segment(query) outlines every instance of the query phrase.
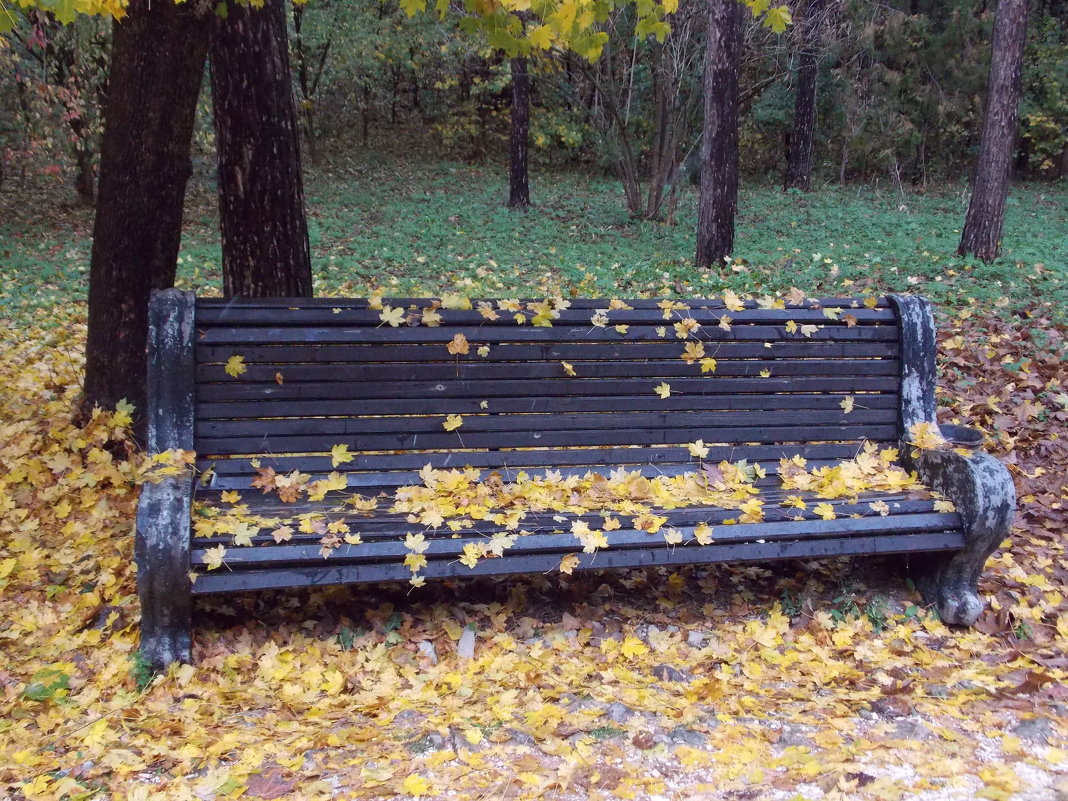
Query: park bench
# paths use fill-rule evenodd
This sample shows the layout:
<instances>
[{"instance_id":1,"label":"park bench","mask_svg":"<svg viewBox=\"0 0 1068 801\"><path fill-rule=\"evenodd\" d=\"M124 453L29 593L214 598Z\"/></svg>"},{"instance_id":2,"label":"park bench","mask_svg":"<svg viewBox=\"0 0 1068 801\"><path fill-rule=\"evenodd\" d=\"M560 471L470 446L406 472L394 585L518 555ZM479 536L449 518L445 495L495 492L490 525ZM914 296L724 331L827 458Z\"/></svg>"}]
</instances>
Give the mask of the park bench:
<instances>
[{"instance_id":1,"label":"park bench","mask_svg":"<svg viewBox=\"0 0 1068 801\"><path fill-rule=\"evenodd\" d=\"M725 300L520 302L497 303L400 299L196 299L189 291L156 291L150 306L148 442L150 453L170 469L144 485L138 510L136 555L142 614L142 654L154 666L190 659L190 608L194 596L265 589L522 573L870 554L904 554L924 597L947 623L970 625L983 610L976 585L984 562L1007 535L1016 501L1011 480L1002 464L975 448L981 438L973 430L943 425L949 445L918 442L935 436L935 327L927 300L911 296L756 302ZM574 496L568 509L543 508L510 517L496 509L448 520L412 503L446 478L470 493L529 487L539 480L554 493L581 480L598 493L635 474L660 482L690 481L698 499L733 480L749 483L764 505L755 516L717 504L680 502L649 515L591 512ZM855 458L873 459L882 447L940 496L913 488L868 490L825 499L812 489L790 491L781 483L789 471L813 471ZM177 469L170 457L190 459L195 451L195 471ZM219 527L234 511L245 523Z\"/></svg>"}]
</instances>

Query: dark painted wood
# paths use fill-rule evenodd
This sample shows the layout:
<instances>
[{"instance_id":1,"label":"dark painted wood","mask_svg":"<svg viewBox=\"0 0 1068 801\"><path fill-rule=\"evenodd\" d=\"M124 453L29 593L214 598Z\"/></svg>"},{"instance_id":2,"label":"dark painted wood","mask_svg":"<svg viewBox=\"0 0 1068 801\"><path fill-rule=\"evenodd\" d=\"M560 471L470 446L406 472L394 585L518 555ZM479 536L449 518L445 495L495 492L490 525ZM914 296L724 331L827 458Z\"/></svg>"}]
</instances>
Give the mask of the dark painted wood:
<instances>
[{"instance_id":1,"label":"dark painted wood","mask_svg":"<svg viewBox=\"0 0 1068 801\"><path fill-rule=\"evenodd\" d=\"M251 365L235 380L242 384L259 383L278 384L277 376L281 374L283 383L374 381L404 382L409 381L461 380L465 381L519 379L534 382L569 382L600 378L640 378L667 379L705 377L713 379L723 377L757 377L764 369L776 376L896 376L901 368L897 361L888 359L810 359L766 361L762 360L718 361L714 374L701 374L699 364L688 364L676 356L673 360L661 361L621 362L597 361L578 361L571 364L576 376L568 376L560 363L481 363L477 362L424 364L321 364ZM225 373L224 364L202 365L197 368L197 382L233 385L235 379Z\"/></svg>"},{"instance_id":2,"label":"dark painted wood","mask_svg":"<svg viewBox=\"0 0 1068 801\"><path fill-rule=\"evenodd\" d=\"M682 444L706 434L712 442L731 441L741 443L755 442L770 443L853 441L890 441L898 432L895 424L873 425L851 426L756 426L724 429L714 436L711 429L675 429L596 431L541 431L481 433L458 431L421 434L376 434L325 436L274 436L264 433L259 436L197 439L199 452L206 456L233 454L329 452L336 444L347 444L351 450L402 450L456 448L488 448L650 445L665 443Z\"/></svg>"},{"instance_id":3,"label":"dark painted wood","mask_svg":"<svg viewBox=\"0 0 1068 801\"><path fill-rule=\"evenodd\" d=\"M239 351L247 365L262 363L275 364L408 362L457 364L456 358L441 349L439 344L319 345L290 344L286 345L246 345ZM485 363L512 361L525 363L594 360L609 360L614 362L679 359L685 345L679 339L666 339L656 343L605 342L591 343L505 344L491 349L485 357L469 356L464 360ZM733 359L759 359L772 361L783 358L895 358L898 354L898 342L806 341L746 342L721 341L706 347L707 355L722 361ZM232 345L197 345L197 364L223 364L237 352Z\"/></svg>"},{"instance_id":4,"label":"dark painted wood","mask_svg":"<svg viewBox=\"0 0 1068 801\"><path fill-rule=\"evenodd\" d=\"M933 522L934 500L913 500L902 494L868 493L863 498L826 500L815 497L812 493L800 493L810 507L804 510L781 506L786 494L762 493L765 504L765 522L758 524L724 524L728 520L737 520L740 512L716 507L690 507L662 512L668 520L662 531L673 527L686 532L702 521L713 527L716 541L740 540L807 534L814 536L842 534L857 530L850 525L857 519L870 519L866 533L903 530ZM406 515L381 512L369 517L338 510L338 503L300 502L295 509L286 509L278 504L263 506L262 516L292 519L293 515L322 514L332 521L343 520L369 544L376 542L402 543L408 533L422 533L429 542L449 543L433 553L440 555L456 545L458 555L473 536L483 542L501 529L491 521L468 521L455 532L448 526L433 528L408 522ZM574 548L577 541L569 533L572 521L581 520L598 530L603 524L602 514L527 513L519 528L528 533L516 547L535 550L564 541L567 548ZM252 537L253 546L236 547L231 553L247 561L256 561L258 556L240 557L244 553L270 547L277 558L298 559L296 546L315 545L314 558L322 558L318 551L321 535L295 532L289 542L278 546L270 535L273 526L268 526ZM234 537L228 535L195 538L193 562L200 563L203 550L221 544L231 546ZM833 507L839 519L835 526L824 527L825 521L812 510L817 503L827 503ZM661 535L621 528L610 535L626 531L635 534L627 542L662 543ZM959 515L938 516L932 531L961 528ZM362 545L343 545L330 556L356 556ZM868 504L880 500L888 504L890 515L878 516ZM616 513L615 517L623 524L631 523L632 516ZM225 507L216 496L214 505ZM811 525L799 528L795 524L806 522ZM621 544L615 540L608 536L610 543Z\"/></svg>"},{"instance_id":5,"label":"dark painted wood","mask_svg":"<svg viewBox=\"0 0 1068 801\"><path fill-rule=\"evenodd\" d=\"M462 432L512 432L586 430L616 430L629 426L650 429L700 430L742 427L754 421L752 412L737 410L722 412L652 412L521 415L473 414L463 418ZM442 415L422 416L299 418L198 422L196 429L197 437L247 437L266 434L271 436L380 434L397 432L410 433L442 433ZM764 419L768 425L789 427L832 424L841 425L896 424L896 410L854 410L848 413L839 410L780 412Z\"/></svg>"},{"instance_id":6,"label":"dark painted wood","mask_svg":"<svg viewBox=\"0 0 1068 801\"><path fill-rule=\"evenodd\" d=\"M685 447L655 448L621 448L529 450L513 451L447 451L416 453L355 455L354 461L344 464L350 475L358 475L357 471L369 471L374 474L396 471L416 471L428 463L436 469L469 467L511 469L544 467L638 465L656 471L669 464L678 463L693 464L694 460ZM706 463L747 458L753 461L772 460L799 455L811 461L848 459L856 455L861 446L857 443L834 444L711 446ZM262 467L271 467L279 472L299 471L312 473L326 473L335 469L329 456L292 456L262 455L257 458ZM252 475L256 472L247 459L236 458L216 461L200 459L197 468L204 471L210 467L219 476Z\"/></svg>"},{"instance_id":7,"label":"dark painted wood","mask_svg":"<svg viewBox=\"0 0 1068 801\"><path fill-rule=\"evenodd\" d=\"M571 396L616 395L657 397L653 389L659 381L647 379L596 379L534 382L504 379L474 381L452 380L394 383L327 382L284 384L214 384L197 386L198 402L265 398L322 400L426 397L430 398L471 397L483 400L498 397L524 397L536 392L544 396ZM672 393L717 395L732 393L759 394L813 392L889 392L897 389L899 382L895 377L769 377L765 378L713 377L676 379L670 382ZM428 407L428 413L433 413L435 407Z\"/></svg>"},{"instance_id":8,"label":"dark painted wood","mask_svg":"<svg viewBox=\"0 0 1068 801\"><path fill-rule=\"evenodd\" d=\"M199 341L205 344L231 344L238 347L247 344L294 344L312 342L345 344L402 343L440 343L443 348L457 333L462 334L474 346L513 342L602 342L606 341L657 342L674 337L670 330L662 337L657 331L658 325L633 325L623 334L611 327L601 328L592 325L540 327L514 326L496 327L373 327L210 327L201 329ZM804 338L801 334L789 334L784 325L733 325L729 331L712 325L702 327L696 338L705 342L732 341L797 341ZM847 327L827 325L812 333L811 340L872 341L895 341L898 337L897 327L888 325Z\"/></svg>"},{"instance_id":9,"label":"dark painted wood","mask_svg":"<svg viewBox=\"0 0 1068 801\"><path fill-rule=\"evenodd\" d=\"M483 409L481 398L459 398L421 399L417 398L361 399L357 411L367 415L416 414L525 414L568 413L602 411L606 412L750 410L754 412L785 410L840 410L842 399L852 394L858 409L893 409L897 414L898 396L892 393L829 393L824 394L716 395L673 395L663 400L653 393L637 397L600 396L566 397L518 397L493 399ZM284 400L265 398L242 401L200 401L197 406L198 420L286 417L350 416L355 408L352 400Z\"/></svg>"},{"instance_id":10,"label":"dark painted wood","mask_svg":"<svg viewBox=\"0 0 1068 801\"><path fill-rule=\"evenodd\" d=\"M854 325L895 324L893 309L848 309L830 318L819 309L746 309L742 311L731 311L721 307L713 309L693 308L671 312L667 319L659 309L609 310L606 303L603 309L570 309L561 311L552 321L553 326L591 326L591 318L596 311L603 311L609 326L621 324L634 325L639 324L671 327L681 319L691 318L706 326L716 326L725 313L733 326L760 323L785 324L789 319L797 323L846 327L845 317L852 317ZM202 309L197 322L202 327L270 326L331 327L365 326L373 328L386 328L378 310L344 309L336 312L332 309L222 307ZM516 313L495 309L489 311L498 318L487 317L478 310L436 310L441 319L441 328L445 330L457 327L517 327ZM429 308L428 304L412 304L401 308L417 324L422 311ZM523 311L527 326L534 312Z\"/></svg>"},{"instance_id":11,"label":"dark painted wood","mask_svg":"<svg viewBox=\"0 0 1068 801\"><path fill-rule=\"evenodd\" d=\"M602 552L590 555L575 551L579 561L576 570L607 569L817 557L947 551L961 548L962 538L959 532L944 532L778 541L670 548L662 546L655 548ZM382 581L406 581L412 574L403 564L330 566L328 562L320 559L316 564L299 568L273 570L228 572L219 570L201 574L194 586L194 594L201 595L261 589L306 586L319 586ZM429 563L419 574L427 578L457 578L524 573L547 573L558 570L560 554L543 554L479 560L474 568L469 568L454 560L437 560Z\"/></svg>"},{"instance_id":12,"label":"dark painted wood","mask_svg":"<svg viewBox=\"0 0 1068 801\"><path fill-rule=\"evenodd\" d=\"M191 473L144 485L138 505L135 549L141 616L141 654L148 663L159 669L174 661L189 661L191 641L189 570L189 520L193 481ZM171 450L193 450L195 409L193 396L195 305L192 293L171 289L153 293L149 309L148 368L148 447L150 455Z\"/></svg>"},{"instance_id":13,"label":"dark painted wood","mask_svg":"<svg viewBox=\"0 0 1068 801\"><path fill-rule=\"evenodd\" d=\"M368 298L337 298L331 297L309 298L253 298L241 297L228 299L218 298L200 298L197 302L200 309L231 308L343 308L368 309ZM802 304L787 304L787 309L810 308L864 308L864 297L823 297L805 300ZM383 305L427 307L441 299L400 297L384 298L380 301ZM722 298L699 298L695 299L671 299L675 302L684 303L690 308L708 308L725 309L725 304ZM607 307L610 301L604 298L568 298L571 309L597 309ZM621 301L636 309L657 309L662 298L625 298ZM543 298L523 298L519 301L525 309L527 304L541 302ZM743 300L744 307L751 309L759 308L757 300ZM885 297L876 297L877 308L884 308L889 305ZM498 299L487 299L496 307Z\"/></svg>"}]
</instances>

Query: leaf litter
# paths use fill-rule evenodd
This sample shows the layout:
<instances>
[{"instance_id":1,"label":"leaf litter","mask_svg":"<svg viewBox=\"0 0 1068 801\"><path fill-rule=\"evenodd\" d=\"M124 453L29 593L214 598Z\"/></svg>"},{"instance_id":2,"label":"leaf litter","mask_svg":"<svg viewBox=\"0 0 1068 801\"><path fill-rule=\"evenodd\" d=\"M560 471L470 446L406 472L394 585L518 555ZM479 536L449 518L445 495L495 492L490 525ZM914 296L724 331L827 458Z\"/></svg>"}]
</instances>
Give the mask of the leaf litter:
<instances>
[{"instance_id":1,"label":"leaf litter","mask_svg":"<svg viewBox=\"0 0 1068 801\"><path fill-rule=\"evenodd\" d=\"M1068 381L1064 328L1038 318L1014 324L959 315L940 338L940 414L946 421L979 426L1016 479L1020 502L1012 543L991 558L980 585L990 607L972 631L949 630L925 609L886 562L870 559L543 575L428 584L421 590L395 585L248 595L201 602L195 616L195 662L153 678L136 659L138 610L132 554L136 485L148 475L184 469L188 454L151 463L129 444L129 408L98 412L81 428L72 425L84 331L78 311L58 307L42 325L4 334L0 426L0 784L13 798L684 798L1033 799L1062 797L1068 763L1066 566L1063 535L1068 499ZM804 471L795 480L834 484L833 478ZM724 469L704 464L706 477Z\"/></svg>"}]
</instances>

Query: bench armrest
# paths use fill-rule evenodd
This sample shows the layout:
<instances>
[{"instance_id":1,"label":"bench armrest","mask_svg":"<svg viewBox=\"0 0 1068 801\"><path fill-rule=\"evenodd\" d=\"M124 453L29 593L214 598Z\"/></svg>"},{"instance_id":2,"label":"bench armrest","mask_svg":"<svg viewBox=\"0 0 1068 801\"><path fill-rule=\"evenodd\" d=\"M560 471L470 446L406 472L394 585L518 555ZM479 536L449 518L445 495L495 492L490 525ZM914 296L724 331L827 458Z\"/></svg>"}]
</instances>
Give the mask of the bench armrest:
<instances>
[{"instance_id":1,"label":"bench armrest","mask_svg":"<svg viewBox=\"0 0 1068 801\"><path fill-rule=\"evenodd\" d=\"M954 424L939 424L939 429L942 437L954 447L972 448L976 448L982 445L984 437L983 433L975 428Z\"/></svg>"},{"instance_id":2,"label":"bench armrest","mask_svg":"<svg viewBox=\"0 0 1068 801\"><path fill-rule=\"evenodd\" d=\"M935 605L942 620L949 624L972 625L982 612L983 604L977 593L978 578L986 561L1009 534L1016 504L1015 489L1009 472L1001 462L983 451L974 451L966 455L953 450L916 450L908 443L902 443L904 466L916 471L924 484L945 496L955 505L964 525L965 543L963 549L918 572L917 583L926 600Z\"/></svg>"}]
</instances>

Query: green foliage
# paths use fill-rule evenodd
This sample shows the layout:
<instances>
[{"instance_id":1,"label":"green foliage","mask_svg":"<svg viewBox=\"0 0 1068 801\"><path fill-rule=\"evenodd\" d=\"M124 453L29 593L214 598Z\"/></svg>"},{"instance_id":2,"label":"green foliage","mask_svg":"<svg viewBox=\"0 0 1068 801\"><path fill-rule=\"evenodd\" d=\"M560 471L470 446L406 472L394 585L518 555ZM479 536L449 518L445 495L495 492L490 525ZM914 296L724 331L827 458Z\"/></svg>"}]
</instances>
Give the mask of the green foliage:
<instances>
[{"instance_id":1,"label":"green foliage","mask_svg":"<svg viewBox=\"0 0 1068 801\"><path fill-rule=\"evenodd\" d=\"M66 667L56 666L51 666L36 671L22 692L22 698L43 703L62 702L69 694L70 689L69 684L71 676Z\"/></svg>"},{"instance_id":2,"label":"green foliage","mask_svg":"<svg viewBox=\"0 0 1068 801\"><path fill-rule=\"evenodd\" d=\"M129 656L130 666L130 674L136 685L138 692L143 692L149 687L157 675L151 664L147 662L139 651L135 651Z\"/></svg>"}]
</instances>

